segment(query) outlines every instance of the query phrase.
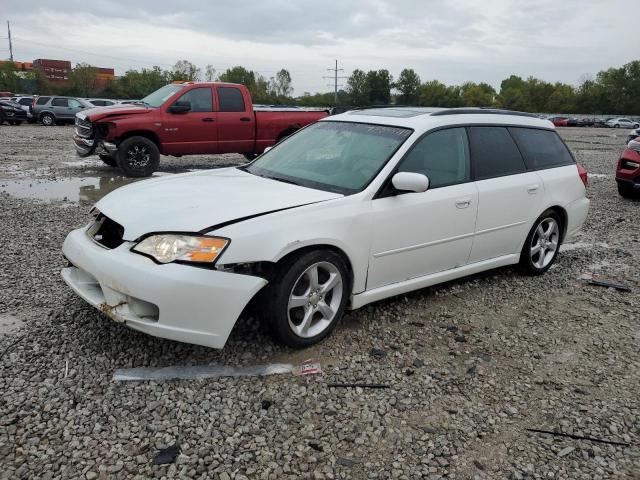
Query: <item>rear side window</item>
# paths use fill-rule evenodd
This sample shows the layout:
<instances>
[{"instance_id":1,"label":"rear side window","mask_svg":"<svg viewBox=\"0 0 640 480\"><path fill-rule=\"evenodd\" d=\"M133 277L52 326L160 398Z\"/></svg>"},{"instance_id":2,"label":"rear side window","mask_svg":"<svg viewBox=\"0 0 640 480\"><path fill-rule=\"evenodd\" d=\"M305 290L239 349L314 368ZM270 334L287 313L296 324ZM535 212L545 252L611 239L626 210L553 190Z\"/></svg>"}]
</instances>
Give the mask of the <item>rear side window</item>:
<instances>
[{"instance_id":1,"label":"rear side window","mask_svg":"<svg viewBox=\"0 0 640 480\"><path fill-rule=\"evenodd\" d=\"M231 87L220 87L216 90L218 91L219 111L222 112L245 112L245 107L244 101L241 90Z\"/></svg>"},{"instance_id":2,"label":"rear side window","mask_svg":"<svg viewBox=\"0 0 640 480\"><path fill-rule=\"evenodd\" d=\"M439 130L429 134L417 142L399 166L398 171L420 173L426 175L430 181L430 188L434 188L466 182L470 179L470 166L468 145L466 132L464 128L451 128L449 129Z\"/></svg>"},{"instance_id":3,"label":"rear side window","mask_svg":"<svg viewBox=\"0 0 640 480\"><path fill-rule=\"evenodd\" d=\"M524 157L527 168L531 170L535 170L563 166L573 164L574 161L568 149L555 131L526 128L514 128L509 129L517 143Z\"/></svg>"},{"instance_id":4,"label":"rear side window","mask_svg":"<svg viewBox=\"0 0 640 480\"><path fill-rule=\"evenodd\" d=\"M475 178L479 180L521 173L526 171L525 163L513 139L505 127L469 127L469 140L472 160L474 166Z\"/></svg>"},{"instance_id":5,"label":"rear side window","mask_svg":"<svg viewBox=\"0 0 640 480\"><path fill-rule=\"evenodd\" d=\"M64 98L54 98L51 104L52 106L57 107L67 107L69 106L68 99Z\"/></svg>"},{"instance_id":6,"label":"rear side window","mask_svg":"<svg viewBox=\"0 0 640 480\"><path fill-rule=\"evenodd\" d=\"M181 96L176 102L189 102L191 105L191 112L213 112L213 101L212 92L210 87L198 87L190 90Z\"/></svg>"},{"instance_id":7,"label":"rear side window","mask_svg":"<svg viewBox=\"0 0 640 480\"><path fill-rule=\"evenodd\" d=\"M23 97L25 98L21 98L18 103L22 104L20 105L26 106L31 105L32 101L32 99L27 97Z\"/></svg>"},{"instance_id":8,"label":"rear side window","mask_svg":"<svg viewBox=\"0 0 640 480\"><path fill-rule=\"evenodd\" d=\"M43 105L47 103L50 99L52 97L46 97L40 96L42 97L38 97L36 104L39 105Z\"/></svg>"}]
</instances>

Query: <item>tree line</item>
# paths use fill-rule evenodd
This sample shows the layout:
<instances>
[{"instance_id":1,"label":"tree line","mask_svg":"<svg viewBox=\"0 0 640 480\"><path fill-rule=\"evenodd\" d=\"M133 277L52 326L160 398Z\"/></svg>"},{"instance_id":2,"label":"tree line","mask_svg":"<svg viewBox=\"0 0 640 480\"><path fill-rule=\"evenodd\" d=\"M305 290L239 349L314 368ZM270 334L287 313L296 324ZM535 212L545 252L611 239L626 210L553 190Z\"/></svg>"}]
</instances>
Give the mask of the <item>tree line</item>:
<instances>
[{"instance_id":1,"label":"tree line","mask_svg":"<svg viewBox=\"0 0 640 480\"><path fill-rule=\"evenodd\" d=\"M526 79L513 74L501 82L499 90L486 83L469 81L459 85L447 85L437 80L423 81L414 69L404 68L396 80L387 69L365 71L356 68L349 76L344 89L338 91L338 104L348 106L388 105L393 104L438 107L492 107L531 112L640 115L640 59L619 67L600 71L595 77L585 78L576 86L560 82L551 83L531 76ZM11 62L0 65L0 90L19 91L25 87L34 93L53 93L90 97L123 98L138 99L168 83L175 81L219 81L243 84L249 88L255 103L286 104L309 106L329 106L334 104L334 92L312 94L308 92L293 97L292 78L285 68L269 78L242 66L237 66L218 73L210 64L203 70L187 60L180 60L170 70L158 67L129 70L115 80L105 83L98 80L95 68L85 63L78 64L70 73L68 85L50 84L42 73L35 70L19 77L14 74L17 70Z\"/></svg>"}]
</instances>

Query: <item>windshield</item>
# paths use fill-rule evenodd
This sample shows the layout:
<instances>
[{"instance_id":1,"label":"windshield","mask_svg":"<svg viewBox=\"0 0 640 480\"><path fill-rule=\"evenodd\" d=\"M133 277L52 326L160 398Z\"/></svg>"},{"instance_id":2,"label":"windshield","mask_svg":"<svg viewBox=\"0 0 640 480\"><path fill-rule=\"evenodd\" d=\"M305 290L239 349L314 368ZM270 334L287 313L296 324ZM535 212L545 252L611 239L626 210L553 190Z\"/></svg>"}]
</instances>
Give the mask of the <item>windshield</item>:
<instances>
[{"instance_id":1,"label":"windshield","mask_svg":"<svg viewBox=\"0 0 640 480\"><path fill-rule=\"evenodd\" d=\"M169 98L175 93L185 87L184 85L178 84L169 84L159 89L140 100L140 102L152 107L156 108L160 106L165 103L168 98Z\"/></svg>"},{"instance_id":2,"label":"windshield","mask_svg":"<svg viewBox=\"0 0 640 480\"><path fill-rule=\"evenodd\" d=\"M326 121L311 125L264 154L244 169L256 175L313 188L347 194L355 193L362 190L373 178L412 132L405 128L358 123L334 122Z\"/></svg>"}]
</instances>

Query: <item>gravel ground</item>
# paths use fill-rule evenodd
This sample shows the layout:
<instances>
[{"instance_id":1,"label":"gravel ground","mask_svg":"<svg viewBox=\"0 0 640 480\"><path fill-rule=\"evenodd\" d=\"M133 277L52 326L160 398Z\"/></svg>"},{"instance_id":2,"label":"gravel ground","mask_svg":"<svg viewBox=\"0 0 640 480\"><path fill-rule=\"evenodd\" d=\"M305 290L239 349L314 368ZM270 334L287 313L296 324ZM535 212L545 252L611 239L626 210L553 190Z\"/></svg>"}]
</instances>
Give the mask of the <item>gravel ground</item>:
<instances>
[{"instance_id":1,"label":"gravel ground","mask_svg":"<svg viewBox=\"0 0 640 480\"><path fill-rule=\"evenodd\" d=\"M0 478L166 478L273 479L294 478L571 479L640 478L640 261L638 215L640 203L621 199L615 190L614 171L627 131L564 128L561 133L590 174L591 213L580 239L565 247L556 266L541 278L522 277L510 267L370 305L348 315L328 340L301 353L276 345L260 324L250 318L240 320L223 352L164 340L137 333L107 319L70 292L58 274L65 264L60 249L66 233L88 221L90 205L104 193L126 182L98 160L79 160L73 152L70 127L25 126L0 128L0 192L0 204L2 261L0 288ZM288 374L265 377L145 382L113 382L114 369L125 367L219 364L241 366L275 362L298 363L310 357L320 361L324 374L298 378ZM236 155L172 159L162 158L162 174L242 162ZM631 293L586 285L581 276L593 273L631 286ZM328 388L330 382L388 383L389 389ZM171 464L153 465L157 452L174 445L181 451ZM526 431L540 429L628 444L616 445ZM375 347L385 354L370 355Z\"/></svg>"}]
</instances>

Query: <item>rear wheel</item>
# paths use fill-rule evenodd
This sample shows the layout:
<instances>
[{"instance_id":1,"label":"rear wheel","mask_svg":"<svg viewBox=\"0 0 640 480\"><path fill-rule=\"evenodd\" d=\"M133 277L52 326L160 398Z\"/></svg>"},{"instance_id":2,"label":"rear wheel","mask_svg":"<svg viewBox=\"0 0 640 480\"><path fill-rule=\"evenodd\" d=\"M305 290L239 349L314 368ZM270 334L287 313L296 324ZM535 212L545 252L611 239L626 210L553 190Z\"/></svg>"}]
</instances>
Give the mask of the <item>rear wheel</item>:
<instances>
[{"instance_id":1,"label":"rear wheel","mask_svg":"<svg viewBox=\"0 0 640 480\"><path fill-rule=\"evenodd\" d=\"M561 242L562 223L558 214L552 210L547 210L536 220L525 241L520 258L520 267L524 273L531 275L539 275L545 273L552 265L556 260Z\"/></svg>"},{"instance_id":2,"label":"rear wheel","mask_svg":"<svg viewBox=\"0 0 640 480\"><path fill-rule=\"evenodd\" d=\"M21 124L23 122L19 121L10 121L10 124L14 126L17 126Z\"/></svg>"},{"instance_id":3,"label":"rear wheel","mask_svg":"<svg viewBox=\"0 0 640 480\"><path fill-rule=\"evenodd\" d=\"M44 113L40 118L41 124L44 126L51 126L55 125L55 118L52 114L48 113Z\"/></svg>"},{"instance_id":4,"label":"rear wheel","mask_svg":"<svg viewBox=\"0 0 640 480\"><path fill-rule=\"evenodd\" d=\"M117 165L116 161L112 156L104 154L100 154L99 157L106 165L113 167L117 167Z\"/></svg>"},{"instance_id":5,"label":"rear wheel","mask_svg":"<svg viewBox=\"0 0 640 480\"><path fill-rule=\"evenodd\" d=\"M640 191L635 189L631 185L619 183L617 185L619 195L625 198L633 199L640 198Z\"/></svg>"},{"instance_id":6,"label":"rear wheel","mask_svg":"<svg viewBox=\"0 0 640 480\"><path fill-rule=\"evenodd\" d=\"M126 139L120 144L115 157L117 165L128 177L147 177L157 170L159 163L160 152L156 144L148 138L139 136L135 136Z\"/></svg>"},{"instance_id":7,"label":"rear wheel","mask_svg":"<svg viewBox=\"0 0 640 480\"><path fill-rule=\"evenodd\" d=\"M279 268L266 295L266 307L264 313L276 338L283 343L293 348L303 348L315 344L330 334L344 313L349 296L350 282L347 266L341 256L331 251L323 250L316 250L285 260Z\"/></svg>"},{"instance_id":8,"label":"rear wheel","mask_svg":"<svg viewBox=\"0 0 640 480\"><path fill-rule=\"evenodd\" d=\"M614 127L615 128L620 128L620 125L619 124L615 124Z\"/></svg>"}]
</instances>

